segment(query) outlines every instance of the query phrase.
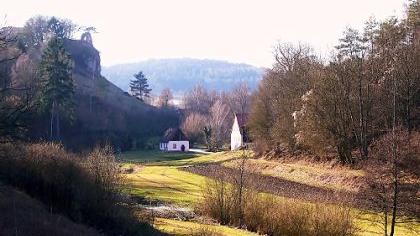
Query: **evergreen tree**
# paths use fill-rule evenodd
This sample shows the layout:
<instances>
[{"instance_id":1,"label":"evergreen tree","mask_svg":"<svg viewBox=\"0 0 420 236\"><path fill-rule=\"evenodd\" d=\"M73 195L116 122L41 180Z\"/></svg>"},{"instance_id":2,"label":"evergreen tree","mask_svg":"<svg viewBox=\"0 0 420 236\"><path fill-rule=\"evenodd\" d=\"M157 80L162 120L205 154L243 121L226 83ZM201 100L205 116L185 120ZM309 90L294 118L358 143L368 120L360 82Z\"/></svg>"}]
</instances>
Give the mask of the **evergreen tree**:
<instances>
[{"instance_id":1,"label":"evergreen tree","mask_svg":"<svg viewBox=\"0 0 420 236\"><path fill-rule=\"evenodd\" d=\"M130 81L130 87L131 93L139 99L139 100L144 101L145 98L150 96L151 89L150 89L148 84L147 79L144 75L142 71L140 71L140 72L134 75L135 79Z\"/></svg>"},{"instance_id":2,"label":"evergreen tree","mask_svg":"<svg viewBox=\"0 0 420 236\"><path fill-rule=\"evenodd\" d=\"M59 38L55 37L49 41L47 46L43 53L40 65L40 69L42 81L42 90L40 96L40 102L42 110L50 112L50 138L53 140L60 140L60 119L65 118L72 120L74 111L74 104L73 100L74 90L74 86L72 76L72 61L70 55L65 50L63 40Z\"/></svg>"}]
</instances>

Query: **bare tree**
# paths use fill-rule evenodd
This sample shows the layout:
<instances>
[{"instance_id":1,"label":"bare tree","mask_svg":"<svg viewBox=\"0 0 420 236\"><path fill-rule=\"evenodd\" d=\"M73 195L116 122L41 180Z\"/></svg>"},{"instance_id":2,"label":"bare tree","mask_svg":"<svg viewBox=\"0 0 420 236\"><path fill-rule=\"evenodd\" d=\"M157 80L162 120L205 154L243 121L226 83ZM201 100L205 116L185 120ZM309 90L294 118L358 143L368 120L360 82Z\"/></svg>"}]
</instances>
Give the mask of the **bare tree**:
<instances>
[{"instance_id":1,"label":"bare tree","mask_svg":"<svg viewBox=\"0 0 420 236\"><path fill-rule=\"evenodd\" d=\"M22 57L22 51L18 49L16 33L13 28L9 27L0 28L0 139L3 140L19 137L26 128L23 121L25 117L34 106L35 84L34 76L36 72L34 66L27 59L27 57ZM23 76L25 80L20 80Z\"/></svg>"},{"instance_id":2,"label":"bare tree","mask_svg":"<svg viewBox=\"0 0 420 236\"><path fill-rule=\"evenodd\" d=\"M204 141L203 139L204 137L203 130L207 123L208 123L207 120L206 116L194 112L189 114L188 114L186 118L184 120L181 126L183 131L193 145L195 143L200 143Z\"/></svg>"},{"instance_id":3,"label":"bare tree","mask_svg":"<svg viewBox=\"0 0 420 236\"><path fill-rule=\"evenodd\" d=\"M209 126L211 127L211 131L212 145L211 149L218 150L222 147L226 137L228 129L228 117L230 113L230 110L228 106L219 100L217 100L210 109L210 113L211 117L209 121Z\"/></svg>"},{"instance_id":4,"label":"bare tree","mask_svg":"<svg viewBox=\"0 0 420 236\"><path fill-rule=\"evenodd\" d=\"M354 78L357 84L354 88L357 98L358 113L354 112L354 116L358 115L358 125L354 124L353 129L354 136L357 140L361 157L366 158L368 154L368 149L366 121L366 89L366 80L364 72L365 57L367 49L366 44L366 39L356 30L351 28L347 28L343 36L340 40L340 44L336 47L339 51L339 60L343 59L348 61L347 75L350 79ZM357 122L355 116L351 121ZM354 102L349 99L349 103Z\"/></svg>"},{"instance_id":5,"label":"bare tree","mask_svg":"<svg viewBox=\"0 0 420 236\"><path fill-rule=\"evenodd\" d=\"M418 181L420 174L418 168L420 164L420 147L418 143L420 140L420 133L416 132L409 134L408 130L400 127L395 127L392 131L374 143L369 160L365 161L364 165L367 175L365 189L364 193L370 207L383 213L383 219L380 223L384 226L384 235L395 235L395 226L399 223L404 223L411 220L400 216L415 216L419 214L420 206L416 195L420 185ZM390 233L387 232L390 227Z\"/></svg>"},{"instance_id":6,"label":"bare tree","mask_svg":"<svg viewBox=\"0 0 420 236\"><path fill-rule=\"evenodd\" d=\"M229 99L230 106L231 110L235 113L241 113L239 114L247 113L249 112L250 104L250 99L251 95L250 91L246 82L241 82L235 87L234 87L230 94Z\"/></svg>"},{"instance_id":7,"label":"bare tree","mask_svg":"<svg viewBox=\"0 0 420 236\"><path fill-rule=\"evenodd\" d=\"M317 71L320 64L312 54L310 48L300 44L296 45L288 44L280 44L275 48L274 55L276 62L272 69L268 70L265 74L258 90L256 93L250 118L250 126L253 127L252 132L256 139L264 140L265 144L260 145L270 148L276 148L283 145L293 152L296 147L296 137L297 131L294 126L295 122L293 116L294 112L300 110L302 105L301 96L308 92L312 88Z\"/></svg>"},{"instance_id":8,"label":"bare tree","mask_svg":"<svg viewBox=\"0 0 420 236\"><path fill-rule=\"evenodd\" d=\"M183 98L183 102L185 109L189 112L196 112L202 114L208 114L210 109L210 108L213 104L212 98L209 93L205 88L200 85L197 85L192 89L185 94Z\"/></svg>"},{"instance_id":9,"label":"bare tree","mask_svg":"<svg viewBox=\"0 0 420 236\"><path fill-rule=\"evenodd\" d=\"M171 90L168 88L166 88L162 90L160 95L158 99L158 106L161 107L168 107L170 105L170 101L174 98L173 97Z\"/></svg>"}]
</instances>

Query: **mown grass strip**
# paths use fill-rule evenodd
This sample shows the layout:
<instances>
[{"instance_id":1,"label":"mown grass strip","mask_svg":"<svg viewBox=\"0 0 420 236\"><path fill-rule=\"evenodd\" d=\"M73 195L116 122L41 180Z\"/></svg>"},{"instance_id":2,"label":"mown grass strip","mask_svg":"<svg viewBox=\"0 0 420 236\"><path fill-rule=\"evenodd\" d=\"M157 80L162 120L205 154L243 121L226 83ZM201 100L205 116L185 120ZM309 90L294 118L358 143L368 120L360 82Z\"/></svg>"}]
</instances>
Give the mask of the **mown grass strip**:
<instances>
[{"instance_id":1,"label":"mown grass strip","mask_svg":"<svg viewBox=\"0 0 420 236\"><path fill-rule=\"evenodd\" d=\"M229 227L215 224L205 224L196 222L184 221L176 220L172 219L156 218L154 225L155 227L163 232L179 236L190 235L195 235L193 234L201 235L198 233L206 232L210 232L214 233L218 235L233 236L254 236L258 235L258 234L243 230Z\"/></svg>"}]
</instances>

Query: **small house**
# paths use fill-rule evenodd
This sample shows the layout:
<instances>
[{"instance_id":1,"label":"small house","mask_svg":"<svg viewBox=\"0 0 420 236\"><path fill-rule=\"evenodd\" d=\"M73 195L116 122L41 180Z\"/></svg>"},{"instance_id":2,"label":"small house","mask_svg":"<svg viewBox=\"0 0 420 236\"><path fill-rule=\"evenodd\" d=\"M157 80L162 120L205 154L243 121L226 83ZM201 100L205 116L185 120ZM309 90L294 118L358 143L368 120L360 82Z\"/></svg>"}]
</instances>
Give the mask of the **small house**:
<instances>
[{"instance_id":1,"label":"small house","mask_svg":"<svg viewBox=\"0 0 420 236\"><path fill-rule=\"evenodd\" d=\"M231 150L237 150L244 146L245 146L250 143L250 140L248 134L247 124L248 118L248 114L244 113L240 114L235 114L231 134Z\"/></svg>"},{"instance_id":2,"label":"small house","mask_svg":"<svg viewBox=\"0 0 420 236\"><path fill-rule=\"evenodd\" d=\"M165 151L173 151L188 152L189 150L189 142L183 132L178 128L170 128L165 131L165 132L160 142L160 150Z\"/></svg>"}]
</instances>

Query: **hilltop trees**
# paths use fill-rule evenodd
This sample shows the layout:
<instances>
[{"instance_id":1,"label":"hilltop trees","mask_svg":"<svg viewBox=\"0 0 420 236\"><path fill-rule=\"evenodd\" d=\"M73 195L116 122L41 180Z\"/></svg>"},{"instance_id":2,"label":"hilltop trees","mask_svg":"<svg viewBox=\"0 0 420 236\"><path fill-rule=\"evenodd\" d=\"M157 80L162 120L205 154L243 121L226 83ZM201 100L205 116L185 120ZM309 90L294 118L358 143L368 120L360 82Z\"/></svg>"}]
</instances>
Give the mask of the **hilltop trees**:
<instances>
[{"instance_id":1,"label":"hilltop trees","mask_svg":"<svg viewBox=\"0 0 420 236\"><path fill-rule=\"evenodd\" d=\"M150 89L146 78L142 71L141 71L134 75L135 79L131 80L130 83L130 90L133 95L141 101L144 102L144 99L150 96L151 89Z\"/></svg>"},{"instance_id":2,"label":"hilltop trees","mask_svg":"<svg viewBox=\"0 0 420 236\"><path fill-rule=\"evenodd\" d=\"M21 43L26 44L23 46L28 47L40 47L44 41L46 33L48 32L48 21L47 17L41 16L35 16L37 17L33 17L26 21L24 28L24 39L22 39Z\"/></svg>"},{"instance_id":3,"label":"hilltop trees","mask_svg":"<svg viewBox=\"0 0 420 236\"><path fill-rule=\"evenodd\" d=\"M54 36L62 39L67 38L72 38L73 34L77 31L78 31L78 26L71 21L66 19L59 19L55 17L51 17L48 21L47 23L49 32L51 32Z\"/></svg>"},{"instance_id":4,"label":"hilltop trees","mask_svg":"<svg viewBox=\"0 0 420 236\"><path fill-rule=\"evenodd\" d=\"M72 60L65 50L62 39L55 37L49 41L45 50L44 51L40 65L40 71L42 78L42 90L40 96L40 103L43 110L49 111L50 115L50 140L60 140L60 120L64 118L73 119L74 105L73 99L74 91L74 86L72 76Z\"/></svg>"},{"instance_id":5,"label":"hilltop trees","mask_svg":"<svg viewBox=\"0 0 420 236\"><path fill-rule=\"evenodd\" d=\"M19 41L20 47L25 50L34 48L35 49L39 49L43 44L47 42L51 36L53 37L57 37L62 39L67 38L71 38L78 30L79 32L79 27L70 20L66 19L61 19L54 17L36 16L29 19L25 24L22 35L20 36Z\"/></svg>"}]
</instances>

